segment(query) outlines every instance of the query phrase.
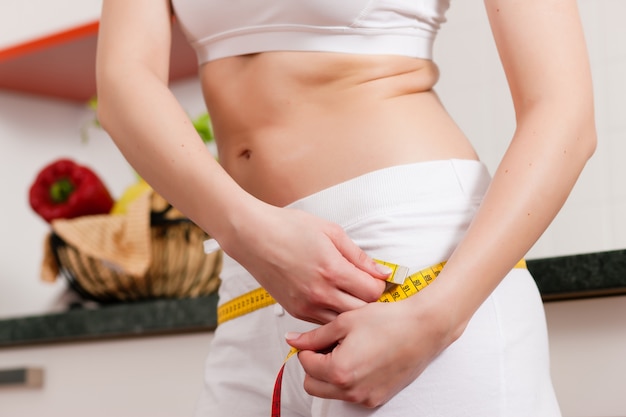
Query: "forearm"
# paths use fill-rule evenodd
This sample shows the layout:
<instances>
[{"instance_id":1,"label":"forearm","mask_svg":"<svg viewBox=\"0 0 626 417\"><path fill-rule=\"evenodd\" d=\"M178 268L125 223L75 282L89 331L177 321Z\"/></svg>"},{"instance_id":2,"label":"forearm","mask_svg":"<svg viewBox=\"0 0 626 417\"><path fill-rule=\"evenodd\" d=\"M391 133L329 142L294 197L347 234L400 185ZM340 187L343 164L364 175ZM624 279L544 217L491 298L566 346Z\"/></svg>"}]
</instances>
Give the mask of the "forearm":
<instances>
[{"instance_id":1,"label":"forearm","mask_svg":"<svg viewBox=\"0 0 626 417\"><path fill-rule=\"evenodd\" d=\"M456 324L457 336L476 310L520 258L524 256L546 229L563 205L588 159L595 149L596 141L591 74L576 0L528 0L521 2L498 0L485 0L486 9L498 51L509 86L515 110L517 126L510 145L494 175L492 182L472 223L431 290L431 296L445 303L451 322Z\"/></svg>"},{"instance_id":2,"label":"forearm","mask_svg":"<svg viewBox=\"0 0 626 417\"><path fill-rule=\"evenodd\" d=\"M96 62L96 75L98 91L98 119L135 170L158 192L217 240L230 235L230 229L242 207L255 206L250 201L255 200L241 189L219 165L201 140L189 118L168 87L171 37L171 3L167 0L135 0L131 2L123 0L104 0L100 24Z\"/></svg>"},{"instance_id":3,"label":"forearm","mask_svg":"<svg viewBox=\"0 0 626 417\"><path fill-rule=\"evenodd\" d=\"M560 210L595 147L595 131L592 107L576 109L563 108L555 110L553 103L546 103L528 112L521 118L511 145L494 174L492 182L476 215L463 239L453 253L432 289L432 295L440 294L448 306L454 306L454 311L449 311L461 330L476 310L517 262L521 259L539 238Z\"/></svg>"},{"instance_id":4,"label":"forearm","mask_svg":"<svg viewBox=\"0 0 626 417\"><path fill-rule=\"evenodd\" d=\"M231 221L227 216L234 215L245 201L250 198L224 171L201 140L188 117L166 85L156 76L145 70L129 68L117 70L108 74L101 72L99 78L99 119L125 157L137 172L158 192L211 235L217 238L229 233L226 229Z\"/></svg>"}]
</instances>

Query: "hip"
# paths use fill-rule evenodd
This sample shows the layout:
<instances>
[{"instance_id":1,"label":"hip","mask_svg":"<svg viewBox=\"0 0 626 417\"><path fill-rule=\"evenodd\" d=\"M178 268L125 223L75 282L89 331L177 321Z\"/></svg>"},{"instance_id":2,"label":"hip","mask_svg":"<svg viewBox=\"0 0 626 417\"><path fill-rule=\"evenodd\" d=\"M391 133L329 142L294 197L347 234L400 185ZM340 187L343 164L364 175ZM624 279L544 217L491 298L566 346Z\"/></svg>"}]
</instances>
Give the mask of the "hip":
<instances>
[{"instance_id":1,"label":"hip","mask_svg":"<svg viewBox=\"0 0 626 417\"><path fill-rule=\"evenodd\" d=\"M332 186L291 203L288 207L305 211L342 226L353 241L372 257L416 269L425 267L447 260L457 244L461 240L475 213L490 182L490 175L482 163L472 160L442 160L400 165L374 171ZM226 301L257 288L258 284L237 261L225 256L222 271L222 284L220 288L220 302Z\"/></svg>"}]
</instances>

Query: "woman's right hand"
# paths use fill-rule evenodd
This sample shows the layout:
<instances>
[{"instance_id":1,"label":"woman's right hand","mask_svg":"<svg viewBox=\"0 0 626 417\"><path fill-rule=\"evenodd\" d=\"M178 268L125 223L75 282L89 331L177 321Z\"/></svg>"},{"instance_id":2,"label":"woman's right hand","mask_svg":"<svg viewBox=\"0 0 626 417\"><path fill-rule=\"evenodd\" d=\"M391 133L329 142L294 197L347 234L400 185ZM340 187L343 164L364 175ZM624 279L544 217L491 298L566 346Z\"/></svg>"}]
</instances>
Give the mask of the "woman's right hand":
<instances>
[{"instance_id":1,"label":"woman's right hand","mask_svg":"<svg viewBox=\"0 0 626 417\"><path fill-rule=\"evenodd\" d=\"M262 203L247 212L244 220L219 241L224 251L245 267L266 290L294 317L311 322L322 324L330 322L340 313L358 308L377 300L384 290L389 271L376 263L351 240L340 226L303 211L287 208L280 208Z\"/></svg>"}]
</instances>

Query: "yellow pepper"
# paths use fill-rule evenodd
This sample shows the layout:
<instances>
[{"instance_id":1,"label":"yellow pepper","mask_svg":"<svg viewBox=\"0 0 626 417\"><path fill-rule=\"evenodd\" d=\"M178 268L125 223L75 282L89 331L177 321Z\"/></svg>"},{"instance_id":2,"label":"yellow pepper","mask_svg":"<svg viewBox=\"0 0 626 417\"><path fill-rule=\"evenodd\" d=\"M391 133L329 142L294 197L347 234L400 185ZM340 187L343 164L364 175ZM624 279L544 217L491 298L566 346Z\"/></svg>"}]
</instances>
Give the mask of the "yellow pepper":
<instances>
[{"instance_id":1,"label":"yellow pepper","mask_svg":"<svg viewBox=\"0 0 626 417\"><path fill-rule=\"evenodd\" d=\"M152 190L149 184L144 180L140 178L138 181L130 186L125 190L120 198L116 200L111 210L111 214L125 214L129 205L140 196L147 192Z\"/></svg>"}]
</instances>

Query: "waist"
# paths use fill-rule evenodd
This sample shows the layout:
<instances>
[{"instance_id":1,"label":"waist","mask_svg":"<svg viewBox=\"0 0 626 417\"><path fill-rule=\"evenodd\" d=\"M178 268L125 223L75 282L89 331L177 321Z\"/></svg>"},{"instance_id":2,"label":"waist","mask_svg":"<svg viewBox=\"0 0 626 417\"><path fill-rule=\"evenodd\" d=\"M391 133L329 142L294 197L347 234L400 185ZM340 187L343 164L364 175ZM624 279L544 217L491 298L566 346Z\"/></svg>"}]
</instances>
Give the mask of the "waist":
<instances>
[{"instance_id":1,"label":"waist","mask_svg":"<svg viewBox=\"0 0 626 417\"><path fill-rule=\"evenodd\" d=\"M383 132L377 134L372 131L362 135L355 132L322 132L318 134L282 132L266 134L252 140L236 141L236 148L218 152L220 161L224 168L242 188L259 199L274 205L281 207L320 191L341 183L378 170L415 163L455 159L478 160L474 150L464 138L427 133L420 133L418 128L411 132L407 131L391 133Z\"/></svg>"},{"instance_id":2,"label":"waist","mask_svg":"<svg viewBox=\"0 0 626 417\"><path fill-rule=\"evenodd\" d=\"M397 275L400 269L404 272L397 282L390 279L386 289L377 301L380 302L392 302L404 300L418 293L435 280L445 265L445 261L418 271L412 271L409 276L410 268L393 264L387 263L383 261L377 261L392 267L392 276ZM276 301L264 288L260 287L247 293L227 301L219 305L217 313L217 320L219 326L227 321L240 317L244 315L275 304ZM514 269L527 269L526 259L521 259L514 267ZM296 352L293 347L289 355Z\"/></svg>"},{"instance_id":3,"label":"waist","mask_svg":"<svg viewBox=\"0 0 626 417\"><path fill-rule=\"evenodd\" d=\"M209 63L202 68L202 81L208 108L213 120L220 161L229 174L246 190L264 201L281 206L335 184L374 170L407 163L446 159L477 159L474 151L466 138L445 110L432 88L437 78L436 67L428 61L396 57L357 57L324 53L265 53L249 57L236 57Z\"/></svg>"},{"instance_id":4,"label":"waist","mask_svg":"<svg viewBox=\"0 0 626 417\"><path fill-rule=\"evenodd\" d=\"M472 207L480 202L489 184L491 177L485 165L481 162L473 160L448 159L399 165L370 172L332 186L292 202L287 207L305 211L340 225L348 231L353 226L372 218L376 219L380 216L387 219L405 211L413 217L440 211L442 215L448 210L460 209L463 217L467 207Z\"/></svg>"},{"instance_id":5,"label":"waist","mask_svg":"<svg viewBox=\"0 0 626 417\"><path fill-rule=\"evenodd\" d=\"M471 160L444 160L402 165L374 171L335 185L293 202L288 208L302 210L341 225L354 242L372 257L407 266L419 268L445 261L463 235L481 201L490 181L490 174L483 163ZM236 261L225 254L221 274L222 282L220 294L222 300L228 300L258 287L257 283ZM205 242L205 251L210 252L217 249L214 239Z\"/></svg>"}]
</instances>

